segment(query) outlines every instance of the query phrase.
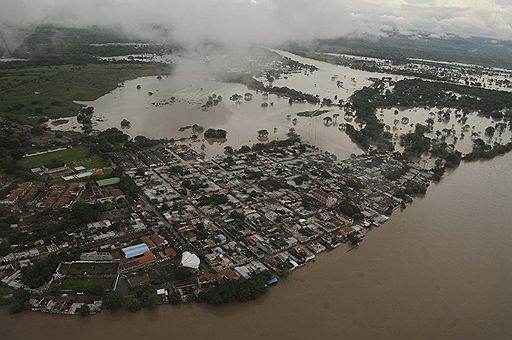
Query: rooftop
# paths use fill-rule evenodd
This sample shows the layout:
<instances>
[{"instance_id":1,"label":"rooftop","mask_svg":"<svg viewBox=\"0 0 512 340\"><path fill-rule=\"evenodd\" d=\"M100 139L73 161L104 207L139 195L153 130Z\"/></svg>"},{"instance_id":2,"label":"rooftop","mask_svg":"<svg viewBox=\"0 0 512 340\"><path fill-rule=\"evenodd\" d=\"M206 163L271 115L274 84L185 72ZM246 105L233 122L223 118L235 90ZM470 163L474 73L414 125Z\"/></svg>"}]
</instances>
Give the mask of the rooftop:
<instances>
[{"instance_id":1,"label":"rooftop","mask_svg":"<svg viewBox=\"0 0 512 340\"><path fill-rule=\"evenodd\" d=\"M104 179L96 181L96 182L99 187L104 187L120 183L120 179L117 177L111 177L113 178Z\"/></svg>"},{"instance_id":2,"label":"rooftop","mask_svg":"<svg viewBox=\"0 0 512 340\"><path fill-rule=\"evenodd\" d=\"M136 257L140 256L149 251L148 247L145 243L141 243L136 245L128 247L122 249L122 251L126 258L130 259Z\"/></svg>"}]
</instances>

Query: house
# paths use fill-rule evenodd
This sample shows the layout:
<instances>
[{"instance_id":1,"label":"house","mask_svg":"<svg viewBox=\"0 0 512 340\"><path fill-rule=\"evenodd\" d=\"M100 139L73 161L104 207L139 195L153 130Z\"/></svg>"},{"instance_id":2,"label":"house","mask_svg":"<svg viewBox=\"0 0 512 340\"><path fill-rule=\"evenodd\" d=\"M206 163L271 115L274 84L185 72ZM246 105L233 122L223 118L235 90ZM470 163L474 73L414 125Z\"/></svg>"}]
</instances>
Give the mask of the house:
<instances>
[{"instance_id":1,"label":"house","mask_svg":"<svg viewBox=\"0 0 512 340\"><path fill-rule=\"evenodd\" d=\"M330 207L334 206L337 202L337 198L334 196L322 190L316 190L313 194L313 198L328 207Z\"/></svg>"},{"instance_id":2,"label":"house","mask_svg":"<svg viewBox=\"0 0 512 340\"><path fill-rule=\"evenodd\" d=\"M49 175L65 171L68 169L66 164L64 162L60 161L52 161L42 167L43 171L44 174Z\"/></svg>"}]
</instances>

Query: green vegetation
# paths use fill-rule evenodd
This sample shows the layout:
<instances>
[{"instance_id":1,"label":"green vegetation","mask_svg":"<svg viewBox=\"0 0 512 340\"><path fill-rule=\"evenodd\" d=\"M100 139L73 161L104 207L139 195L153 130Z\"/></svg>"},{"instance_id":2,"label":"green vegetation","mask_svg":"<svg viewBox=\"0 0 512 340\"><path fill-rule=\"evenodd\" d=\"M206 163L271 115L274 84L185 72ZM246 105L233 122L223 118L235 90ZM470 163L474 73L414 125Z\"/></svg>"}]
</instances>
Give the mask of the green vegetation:
<instances>
[{"instance_id":1,"label":"green vegetation","mask_svg":"<svg viewBox=\"0 0 512 340\"><path fill-rule=\"evenodd\" d=\"M40 287L51 279L53 274L61 262L62 261L67 259L67 254L61 253L57 255L51 255L46 258L34 261L32 266L25 267L21 270L22 278L22 282L31 288L36 288Z\"/></svg>"},{"instance_id":2,"label":"green vegetation","mask_svg":"<svg viewBox=\"0 0 512 340\"><path fill-rule=\"evenodd\" d=\"M158 65L146 63L142 64L113 64L104 63L100 64L48 66L0 70L0 116L12 116L33 124L37 121L37 117L46 117L55 118L76 115L82 106L73 101L91 101L117 88L119 83L139 77L166 73L170 70Z\"/></svg>"},{"instance_id":3,"label":"green vegetation","mask_svg":"<svg viewBox=\"0 0 512 340\"><path fill-rule=\"evenodd\" d=\"M227 135L227 131L220 129L216 129L208 128L204 133L205 138L218 139L225 139Z\"/></svg>"},{"instance_id":4,"label":"green vegetation","mask_svg":"<svg viewBox=\"0 0 512 340\"><path fill-rule=\"evenodd\" d=\"M125 301L125 300L122 294L116 291L112 291L114 292L108 292L104 295L103 299L103 303L106 309L114 311L114 310L118 310L122 308Z\"/></svg>"},{"instance_id":5,"label":"green vegetation","mask_svg":"<svg viewBox=\"0 0 512 340\"><path fill-rule=\"evenodd\" d=\"M84 277L80 278L64 278L56 288L62 291L84 292L90 294L94 295L98 295L102 294L105 290L113 288L114 280L113 278L89 278Z\"/></svg>"},{"instance_id":6,"label":"green vegetation","mask_svg":"<svg viewBox=\"0 0 512 340\"><path fill-rule=\"evenodd\" d=\"M102 212L101 205L94 205L79 201L74 204L71 210L71 216L74 220L78 221L83 224L84 223L90 223L98 220Z\"/></svg>"},{"instance_id":7,"label":"green vegetation","mask_svg":"<svg viewBox=\"0 0 512 340\"><path fill-rule=\"evenodd\" d=\"M174 165L169 168L169 175L184 175L186 171L185 170L182 166L178 165Z\"/></svg>"},{"instance_id":8,"label":"green vegetation","mask_svg":"<svg viewBox=\"0 0 512 340\"><path fill-rule=\"evenodd\" d=\"M20 312L25 308L25 304L27 303L29 299L29 295L27 291L23 289L19 289L14 292L14 300L9 309L9 313L11 314L15 314Z\"/></svg>"},{"instance_id":9,"label":"green vegetation","mask_svg":"<svg viewBox=\"0 0 512 340\"><path fill-rule=\"evenodd\" d=\"M201 196L199 199L199 204L202 206L211 205L215 206L224 204L228 202L228 198L226 195L222 194L213 194L210 196Z\"/></svg>"},{"instance_id":10,"label":"green vegetation","mask_svg":"<svg viewBox=\"0 0 512 340\"><path fill-rule=\"evenodd\" d=\"M113 274L117 273L118 263L75 263L71 265L67 271L66 275L83 275L86 273L89 275L94 275Z\"/></svg>"},{"instance_id":11,"label":"green vegetation","mask_svg":"<svg viewBox=\"0 0 512 340\"><path fill-rule=\"evenodd\" d=\"M329 110L316 110L312 111L305 111L297 113L296 115L302 117L316 117L322 115L322 114L330 112Z\"/></svg>"},{"instance_id":12,"label":"green vegetation","mask_svg":"<svg viewBox=\"0 0 512 340\"><path fill-rule=\"evenodd\" d=\"M386 108L399 107L403 108L426 107L453 108L465 113L476 111L487 117L495 119L502 119L510 124L512 117L512 93L434 81L426 81L419 79L405 79L400 81L391 83L394 87L393 91L387 90L384 80L376 80L374 84L357 91L351 96L350 101L345 107L354 110L356 115L356 121L363 127L359 130L350 124L346 124L346 132L355 143L365 150L373 145L382 150L393 150L390 142L391 134L384 131L384 124L377 119L375 111L379 108ZM431 139L424 135L431 132L431 126L418 124L415 131L401 136L400 143L405 147L404 154L408 157L418 157L431 150ZM507 153L509 148L505 145L500 145L490 148L477 145L473 152L464 159L469 160L491 158L499 154ZM448 167L456 167L460 162L461 155L455 152L443 152L436 145L434 153L446 160ZM485 130L488 135L494 134L494 127ZM502 123L501 128L507 125Z\"/></svg>"},{"instance_id":13,"label":"green vegetation","mask_svg":"<svg viewBox=\"0 0 512 340\"><path fill-rule=\"evenodd\" d=\"M421 194L425 194L427 190L427 185L426 185L422 183L411 181L412 182L408 183L405 189L405 193L410 196L412 195Z\"/></svg>"},{"instance_id":14,"label":"green vegetation","mask_svg":"<svg viewBox=\"0 0 512 340\"><path fill-rule=\"evenodd\" d=\"M406 108L421 107L434 107L459 109L466 112L477 111L488 117L511 119L502 111L512 108L512 93L508 92L473 87L442 82L428 81L417 79L405 79L395 83L394 91L385 94L384 99L387 107L402 107Z\"/></svg>"},{"instance_id":15,"label":"green vegetation","mask_svg":"<svg viewBox=\"0 0 512 340\"><path fill-rule=\"evenodd\" d=\"M431 154L436 157L445 161L445 167L450 168L455 168L459 166L462 158L462 154L458 151L453 150L452 151L445 141L440 143L433 143L431 150Z\"/></svg>"},{"instance_id":16,"label":"green vegetation","mask_svg":"<svg viewBox=\"0 0 512 340\"><path fill-rule=\"evenodd\" d=\"M232 211L229 216L237 223L242 223L244 222L246 217L244 213L237 211Z\"/></svg>"},{"instance_id":17,"label":"green vegetation","mask_svg":"<svg viewBox=\"0 0 512 340\"><path fill-rule=\"evenodd\" d=\"M376 116L376 112L377 108L387 106L381 95L381 89L383 86L383 82L378 82L373 85L366 87L354 93L350 98L351 105L356 114L358 122L365 126L360 130L355 129L351 124L346 124L346 132L351 139L362 148L366 150L370 145L374 145L383 150L391 150L392 146L389 140L390 136L384 132L384 124L379 121Z\"/></svg>"},{"instance_id":18,"label":"green vegetation","mask_svg":"<svg viewBox=\"0 0 512 340\"><path fill-rule=\"evenodd\" d=\"M487 144L481 139L477 139L474 143L472 152L464 156L464 160L469 161L481 160L486 159L491 159L497 156L505 154L512 151L512 142L506 143L508 144L502 145L496 144L492 146Z\"/></svg>"},{"instance_id":19,"label":"green vegetation","mask_svg":"<svg viewBox=\"0 0 512 340\"><path fill-rule=\"evenodd\" d=\"M84 304L80 307L79 314L81 316L86 316L90 314L90 309L88 305L89 304Z\"/></svg>"},{"instance_id":20,"label":"green vegetation","mask_svg":"<svg viewBox=\"0 0 512 340\"><path fill-rule=\"evenodd\" d=\"M402 62L409 58L415 58L450 61L483 65L493 67L512 67L512 63L510 57L512 53L512 45L506 41L500 41L496 43L495 39L482 37L463 37L456 35L445 36L436 38L427 33L416 32L413 40L410 35L404 35L397 33L384 35L376 39L372 37L344 37L318 41L315 45L316 51L389 59L397 63ZM293 51L302 51L307 49L301 46L291 45L289 49Z\"/></svg>"},{"instance_id":21,"label":"green vegetation","mask_svg":"<svg viewBox=\"0 0 512 340\"><path fill-rule=\"evenodd\" d=\"M348 239L354 246L359 244L362 241L360 237L354 233L350 233L347 237Z\"/></svg>"},{"instance_id":22,"label":"green vegetation","mask_svg":"<svg viewBox=\"0 0 512 340\"><path fill-rule=\"evenodd\" d=\"M362 219L361 216L361 211L359 207L353 204L349 201L348 200L344 200L339 204L338 208L340 212L356 220L358 220Z\"/></svg>"},{"instance_id":23,"label":"green vegetation","mask_svg":"<svg viewBox=\"0 0 512 340\"><path fill-rule=\"evenodd\" d=\"M123 298L122 304L124 304L127 310L131 312L136 312L143 308L149 308L155 305L159 300L154 288L150 284L133 290L130 295ZM119 309L122 307L117 307L118 305L116 301L115 308L111 309Z\"/></svg>"},{"instance_id":24,"label":"green vegetation","mask_svg":"<svg viewBox=\"0 0 512 340\"><path fill-rule=\"evenodd\" d=\"M253 78L252 74L242 73L231 73L223 76L220 80L227 82L231 82L245 84L249 89L262 91L290 98L291 103L294 101L302 102L304 101L316 104L320 102L320 98L316 96L293 89L286 87L266 86L261 82ZM243 97L235 93L230 99L234 101L238 100Z\"/></svg>"},{"instance_id":25,"label":"green vegetation","mask_svg":"<svg viewBox=\"0 0 512 340\"><path fill-rule=\"evenodd\" d=\"M91 154L90 150L84 146L77 146L65 150L27 157L21 159L17 161L18 165L26 169L44 166L55 160L61 161L70 166L74 164L79 164L89 168L104 167L109 165L109 162L99 155L95 154Z\"/></svg>"},{"instance_id":26,"label":"green vegetation","mask_svg":"<svg viewBox=\"0 0 512 340\"><path fill-rule=\"evenodd\" d=\"M416 124L415 131L400 136L400 142L403 147L404 145L404 154L407 156L412 156L419 157L430 150L431 142L430 138L426 137L425 138L425 134L431 131L429 127L421 124Z\"/></svg>"},{"instance_id":27,"label":"green vegetation","mask_svg":"<svg viewBox=\"0 0 512 340\"><path fill-rule=\"evenodd\" d=\"M207 303L214 305L218 305L236 302L244 302L255 299L265 293L266 289L266 284L271 277L270 272L262 272L249 279L242 279L234 281L227 281L215 287L202 292L198 295L198 302Z\"/></svg>"}]
</instances>

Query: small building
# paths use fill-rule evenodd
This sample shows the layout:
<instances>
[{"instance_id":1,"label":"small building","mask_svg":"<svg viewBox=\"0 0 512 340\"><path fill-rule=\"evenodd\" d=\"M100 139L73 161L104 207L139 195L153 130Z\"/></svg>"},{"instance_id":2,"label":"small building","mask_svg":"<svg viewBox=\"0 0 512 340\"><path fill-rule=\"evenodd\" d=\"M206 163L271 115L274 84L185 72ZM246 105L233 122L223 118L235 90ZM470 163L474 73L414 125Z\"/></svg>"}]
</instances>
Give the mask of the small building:
<instances>
[{"instance_id":1,"label":"small building","mask_svg":"<svg viewBox=\"0 0 512 340\"><path fill-rule=\"evenodd\" d=\"M316 190L313 195L313 198L328 207L330 207L334 206L337 202L337 198L334 196L322 190Z\"/></svg>"},{"instance_id":2,"label":"small building","mask_svg":"<svg viewBox=\"0 0 512 340\"><path fill-rule=\"evenodd\" d=\"M114 185L120 183L120 179L117 177L111 177L113 178L109 178L96 181L97 184L100 188L109 186Z\"/></svg>"},{"instance_id":3,"label":"small building","mask_svg":"<svg viewBox=\"0 0 512 340\"><path fill-rule=\"evenodd\" d=\"M128 259L131 259L145 255L143 254L150 251L150 250L145 243L141 243L136 245L124 248L122 250L123 255Z\"/></svg>"},{"instance_id":4,"label":"small building","mask_svg":"<svg viewBox=\"0 0 512 340\"><path fill-rule=\"evenodd\" d=\"M68 169L66 164L64 162L60 161L54 161L52 162L51 162L42 167L44 174L48 175L62 172L66 171Z\"/></svg>"}]
</instances>

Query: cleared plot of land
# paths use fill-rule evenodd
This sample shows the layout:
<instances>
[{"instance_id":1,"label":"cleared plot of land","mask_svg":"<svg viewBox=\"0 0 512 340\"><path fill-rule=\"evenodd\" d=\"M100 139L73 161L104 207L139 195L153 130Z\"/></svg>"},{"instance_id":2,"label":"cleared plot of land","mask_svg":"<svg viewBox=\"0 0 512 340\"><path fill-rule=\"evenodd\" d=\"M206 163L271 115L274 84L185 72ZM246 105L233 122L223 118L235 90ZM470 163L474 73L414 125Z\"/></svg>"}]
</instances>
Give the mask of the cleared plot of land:
<instances>
[{"instance_id":1,"label":"cleared plot of land","mask_svg":"<svg viewBox=\"0 0 512 340\"><path fill-rule=\"evenodd\" d=\"M106 161L98 155L92 155L87 147L79 146L68 149L24 158L18 161L18 165L24 168L29 169L43 166L53 160L59 160L65 162L68 166L73 164L86 166L84 167L89 168L108 166L108 162Z\"/></svg>"},{"instance_id":2,"label":"cleared plot of land","mask_svg":"<svg viewBox=\"0 0 512 340\"><path fill-rule=\"evenodd\" d=\"M66 278L58 283L56 287L60 290L64 291L87 292L94 291L105 290L113 288L114 282L115 279L111 278Z\"/></svg>"},{"instance_id":3,"label":"cleared plot of land","mask_svg":"<svg viewBox=\"0 0 512 340\"><path fill-rule=\"evenodd\" d=\"M64 275L63 279L54 281L50 289L55 291L65 291L84 292L90 294L98 294L105 290L113 288L115 280L117 276L118 263L70 263L66 264L62 264L59 270L59 274Z\"/></svg>"},{"instance_id":4,"label":"cleared plot of land","mask_svg":"<svg viewBox=\"0 0 512 340\"><path fill-rule=\"evenodd\" d=\"M118 263L75 263L70 265L67 271L66 275L83 275L85 272L89 275L98 275L115 274L117 273Z\"/></svg>"},{"instance_id":5,"label":"cleared plot of land","mask_svg":"<svg viewBox=\"0 0 512 340\"><path fill-rule=\"evenodd\" d=\"M38 117L44 116L52 118L75 115L80 110L81 106L73 101L87 101L94 100L116 88L121 82L139 77L162 74L170 71L158 65L148 64L107 64L67 65L36 67L28 67L15 70L0 70L0 115L10 115L28 123L36 121Z\"/></svg>"}]
</instances>

